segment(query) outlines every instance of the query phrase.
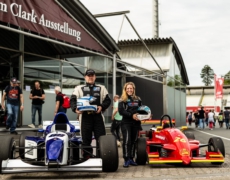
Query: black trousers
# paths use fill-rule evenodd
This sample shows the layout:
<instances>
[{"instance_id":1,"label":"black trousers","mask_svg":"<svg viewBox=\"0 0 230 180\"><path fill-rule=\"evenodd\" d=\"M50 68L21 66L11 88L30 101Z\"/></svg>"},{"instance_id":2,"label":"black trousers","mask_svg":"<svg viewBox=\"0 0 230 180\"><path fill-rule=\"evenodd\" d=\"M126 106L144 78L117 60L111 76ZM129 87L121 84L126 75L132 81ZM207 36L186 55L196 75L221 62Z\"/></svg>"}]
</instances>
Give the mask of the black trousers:
<instances>
[{"instance_id":1,"label":"black trousers","mask_svg":"<svg viewBox=\"0 0 230 180\"><path fill-rule=\"evenodd\" d=\"M120 133L121 121L115 119L112 121L111 128L111 133L115 136L118 141L122 140L120 138Z\"/></svg>"},{"instance_id":2,"label":"black trousers","mask_svg":"<svg viewBox=\"0 0 230 180\"><path fill-rule=\"evenodd\" d=\"M131 159L135 157L135 148L140 128L140 125L134 122L135 123L123 123L122 121L121 125L121 129L123 137L123 157L126 161L127 160L131 158Z\"/></svg>"},{"instance_id":3,"label":"black trousers","mask_svg":"<svg viewBox=\"0 0 230 180\"><path fill-rule=\"evenodd\" d=\"M98 142L99 137L106 134L105 127L102 115L100 112L100 114L92 113L88 114L88 112L84 112L82 115L81 122L81 132L83 143L82 142L83 147L86 146L91 146L93 132L96 140ZM93 150L92 148L83 148L83 155L84 157L92 154Z\"/></svg>"}]
</instances>

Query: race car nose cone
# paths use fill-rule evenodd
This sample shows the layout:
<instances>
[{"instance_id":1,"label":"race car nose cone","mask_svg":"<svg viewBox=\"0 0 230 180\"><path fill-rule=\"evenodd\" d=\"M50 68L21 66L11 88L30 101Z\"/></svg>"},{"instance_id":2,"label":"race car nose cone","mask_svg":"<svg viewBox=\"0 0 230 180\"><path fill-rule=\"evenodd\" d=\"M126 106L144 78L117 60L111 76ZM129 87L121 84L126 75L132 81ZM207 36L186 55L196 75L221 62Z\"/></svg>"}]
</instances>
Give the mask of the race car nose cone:
<instances>
[{"instance_id":1,"label":"race car nose cone","mask_svg":"<svg viewBox=\"0 0 230 180\"><path fill-rule=\"evenodd\" d=\"M183 164L187 165L191 163L191 157L187 156L185 156L181 158L183 162Z\"/></svg>"}]
</instances>

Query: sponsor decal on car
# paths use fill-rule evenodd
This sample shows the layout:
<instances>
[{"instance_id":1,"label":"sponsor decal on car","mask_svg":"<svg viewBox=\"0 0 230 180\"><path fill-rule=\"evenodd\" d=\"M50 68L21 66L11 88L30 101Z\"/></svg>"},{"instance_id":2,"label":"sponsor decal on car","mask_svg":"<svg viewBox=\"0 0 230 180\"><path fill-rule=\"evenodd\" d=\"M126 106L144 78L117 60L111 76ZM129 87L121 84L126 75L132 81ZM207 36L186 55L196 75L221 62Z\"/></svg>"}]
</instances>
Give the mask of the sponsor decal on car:
<instances>
[{"instance_id":1,"label":"sponsor decal on car","mask_svg":"<svg viewBox=\"0 0 230 180\"><path fill-rule=\"evenodd\" d=\"M165 140L165 137L158 135L155 136L155 137L162 140Z\"/></svg>"},{"instance_id":2,"label":"sponsor decal on car","mask_svg":"<svg viewBox=\"0 0 230 180\"><path fill-rule=\"evenodd\" d=\"M187 149L183 148L183 150L182 148L180 152L181 156L189 156L190 154L190 153Z\"/></svg>"},{"instance_id":3,"label":"sponsor decal on car","mask_svg":"<svg viewBox=\"0 0 230 180\"><path fill-rule=\"evenodd\" d=\"M181 142L186 143L186 140L184 138L176 137L174 140L174 142Z\"/></svg>"}]
</instances>

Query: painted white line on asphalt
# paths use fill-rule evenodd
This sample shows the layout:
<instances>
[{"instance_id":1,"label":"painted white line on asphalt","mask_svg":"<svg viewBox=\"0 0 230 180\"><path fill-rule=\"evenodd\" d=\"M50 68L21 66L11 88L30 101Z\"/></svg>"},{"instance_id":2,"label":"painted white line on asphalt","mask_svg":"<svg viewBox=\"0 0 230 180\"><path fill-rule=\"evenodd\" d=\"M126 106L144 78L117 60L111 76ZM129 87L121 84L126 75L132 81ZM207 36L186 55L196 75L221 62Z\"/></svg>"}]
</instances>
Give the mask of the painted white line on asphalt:
<instances>
[{"instance_id":1,"label":"painted white line on asphalt","mask_svg":"<svg viewBox=\"0 0 230 180\"><path fill-rule=\"evenodd\" d=\"M230 141L230 139L225 137L213 134L202 131L195 129L194 130L208 135L222 138L223 139Z\"/></svg>"}]
</instances>

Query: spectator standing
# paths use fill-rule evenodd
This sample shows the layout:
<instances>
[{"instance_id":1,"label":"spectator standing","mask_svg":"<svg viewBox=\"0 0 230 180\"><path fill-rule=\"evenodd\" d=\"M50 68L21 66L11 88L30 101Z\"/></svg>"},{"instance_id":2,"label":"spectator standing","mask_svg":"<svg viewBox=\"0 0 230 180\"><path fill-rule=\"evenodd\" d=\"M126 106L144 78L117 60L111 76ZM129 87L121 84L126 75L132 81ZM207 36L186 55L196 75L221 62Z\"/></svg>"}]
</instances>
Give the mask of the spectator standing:
<instances>
[{"instance_id":1,"label":"spectator standing","mask_svg":"<svg viewBox=\"0 0 230 180\"><path fill-rule=\"evenodd\" d=\"M199 122L199 111L197 109L195 113L194 112L195 124L196 128L198 128Z\"/></svg>"},{"instance_id":2,"label":"spectator standing","mask_svg":"<svg viewBox=\"0 0 230 180\"><path fill-rule=\"evenodd\" d=\"M230 113L228 109L226 108L224 112L224 117L226 125L226 129L229 129L229 123Z\"/></svg>"},{"instance_id":3,"label":"spectator standing","mask_svg":"<svg viewBox=\"0 0 230 180\"><path fill-rule=\"evenodd\" d=\"M189 124L189 126L191 126L192 120L192 112L189 112L188 116L187 117Z\"/></svg>"},{"instance_id":4,"label":"spectator standing","mask_svg":"<svg viewBox=\"0 0 230 180\"><path fill-rule=\"evenodd\" d=\"M62 94L60 86L55 86L55 87L54 91L55 89L56 98L56 102L55 107L54 114L55 116L58 112L62 112L66 113L67 111L67 109L62 106L64 102L63 98L63 94Z\"/></svg>"},{"instance_id":5,"label":"spectator standing","mask_svg":"<svg viewBox=\"0 0 230 180\"><path fill-rule=\"evenodd\" d=\"M17 81L17 86L20 86L18 87L22 88L20 87L21 83L18 79Z\"/></svg>"},{"instance_id":6,"label":"spectator standing","mask_svg":"<svg viewBox=\"0 0 230 180\"><path fill-rule=\"evenodd\" d=\"M117 95L115 95L113 99L114 100L113 109L113 113L111 118L112 122L111 127L111 133L116 137L117 141L117 145L119 146L121 145L120 142L121 138L120 140L120 130L122 117L119 113L118 110L118 106L119 96Z\"/></svg>"},{"instance_id":7,"label":"spectator standing","mask_svg":"<svg viewBox=\"0 0 230 180\"><path fill-rule=\"evenodd\" d=\"M22 91L20 87L18 86L17 85L17 80L14 76L10 81L10 85L5 88L3 93L2 100L1 105L2 103L2 109L5 110L5 97L7 101L6 105L7 107L7 116L6 125L6 129L10 129L10 133L13 134L19 134L15 131L17 124L19 107L22 112L24 108L23 103L24 101ZM20 103L21 101L21 105Z\"/></svg>"},{"instance_id":8,"label":"spectator standing","mask_svg":"<svg viewBox=\"0 0 230 180\"><path fill-rule=\"evenodd\" d=\"M205 127L205 122L204 124L205 118L205 110L204 112L203 108L202 106L200 111L199 109L199 125L200 129L204 129Z\"/></svg>"},{"instance_id":9,"label":"spectator standing","mask_svg":"<svg viewBox=\"0 0 230 180\"><path fill-rule=\"evenodd\" d=\"M210 110L209 114L208 112L208 117L209 129L212 130L213 130L214 119L214 115L213 110Z\"/></svg>"},{"instance_id":10,"label":"spectator standing","mask_svg":"<svg viewBox=\"0 0 230 180\"><path fill-rule=\"evenodd\" d=\"M44 102L45 98L45 94L44 90L40 87L40 83L39 81L35 81L34 88L31 90L29 98L32 100L32 105L31 109L32 113L32 124L28 125L29 127L34 128L35 128L35 121L36 111L38 111L38 128L42 128L43 127L42 124L42 106Z\"/></svg>"},{"instance_id":11,"label":"spectator standing","mask_svg":"<svg viewBox=\"0 0 230 180\"><path fill-rule=\"evenodd\" d=\"M222 109L218 115L218 119L220 129L221 128L223 127L223 111Z\"/></svg>"},{"instance_id":12,"label":"spectator standing","mask_svg":"<svg viewBox=\"0 0 230 180\"><path fill-rule=\"evenodd\" d=\"M208 119L208 115L209 111L207 109L205 112L205 122L207 127L209 124Z\"/></svg>"}]
</instances>

